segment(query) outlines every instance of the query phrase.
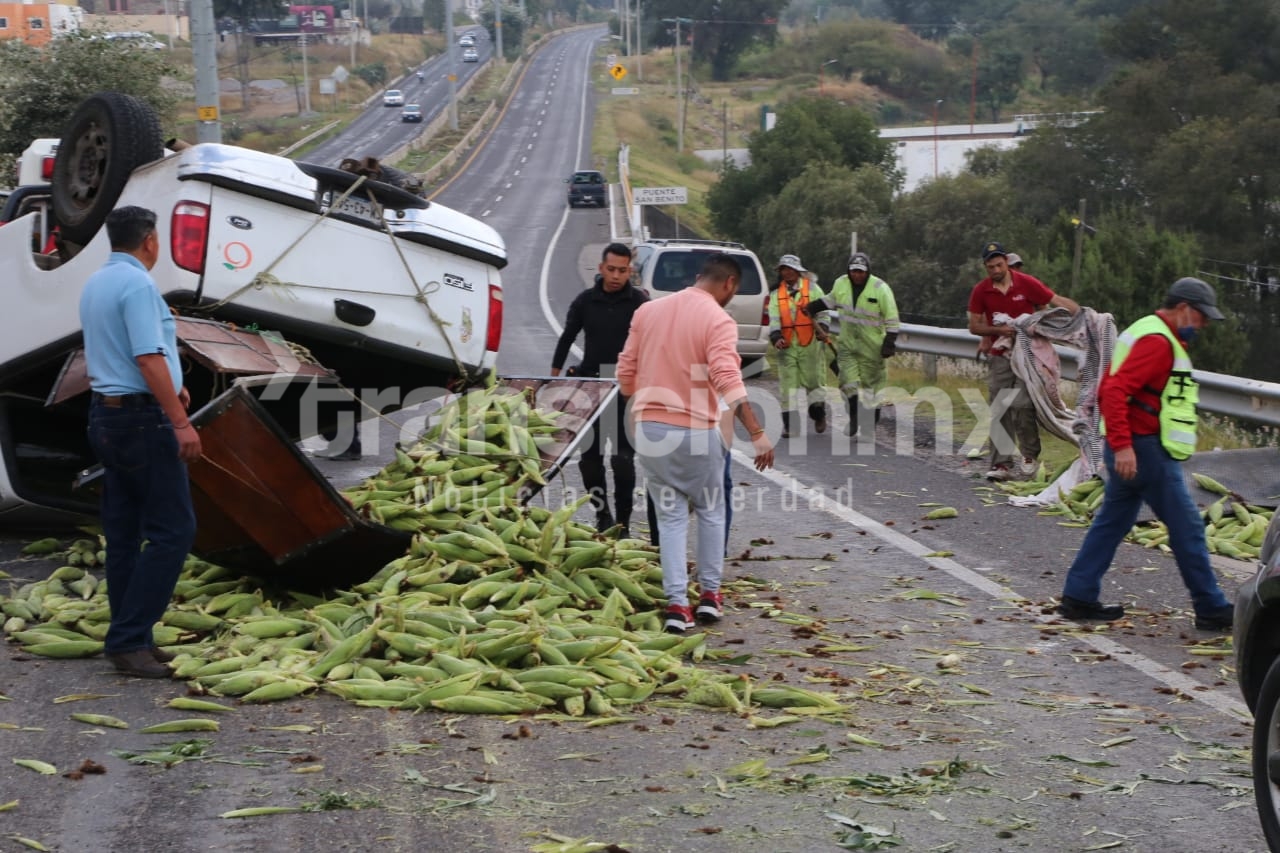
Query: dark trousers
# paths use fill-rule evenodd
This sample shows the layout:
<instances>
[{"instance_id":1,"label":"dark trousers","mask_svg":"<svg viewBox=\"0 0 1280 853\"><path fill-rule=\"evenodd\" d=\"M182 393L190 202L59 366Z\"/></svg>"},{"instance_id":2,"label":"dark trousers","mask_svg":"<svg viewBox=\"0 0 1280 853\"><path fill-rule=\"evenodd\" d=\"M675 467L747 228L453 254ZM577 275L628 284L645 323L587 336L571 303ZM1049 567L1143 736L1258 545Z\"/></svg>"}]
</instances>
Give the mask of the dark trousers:
<instances>
[{"instance_id":1,"label":"dark trousers","mask_svg":"<svg viewBox=\"0 0 1280 853\"><path fill-rule=\"evenodd\" d=\"M615 498L615 511L613 517L619 524L629 524L633 509L636 482L635 453L625 427L626 399L618 398L602 413L593 426L592 440L581 452L579 466L584 485L590 497L590 502L597 515L607 514L609 509L608 492L604 459L607 441L610 445L609 459L614 478Z\"/></svg>"},{"instance_id":2,"label":"dark trousers","mask_svg":"<svg viewBox=\"0 0 1280 853\"><path fill-rule=\"evenodd\" d=\"M152 647L152 629L168 607L177 580L194 539L196 525L186 465L178 456L178 444L172 425L154 400L111 408L95 398L90 410L88 435L91 446L104 471L100 513L108 548L105 569L111 620L105 643L106 654L119 654Z\"/></svg>"}]
</instances>

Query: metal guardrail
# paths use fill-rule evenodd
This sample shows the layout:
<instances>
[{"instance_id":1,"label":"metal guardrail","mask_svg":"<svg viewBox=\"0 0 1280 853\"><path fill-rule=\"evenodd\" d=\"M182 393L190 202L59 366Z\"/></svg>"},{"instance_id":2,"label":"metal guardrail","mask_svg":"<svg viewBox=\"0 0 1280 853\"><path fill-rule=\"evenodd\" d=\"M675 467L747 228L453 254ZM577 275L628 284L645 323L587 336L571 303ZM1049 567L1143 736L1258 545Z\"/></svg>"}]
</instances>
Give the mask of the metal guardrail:
<instances>
[{"instance_id":1,"label":"metal guardrail","mask_svg":"<svg viewBox=\"0 0 1280 853\"><path fill-rule=\"evenodd\" d=\"M1280 426L1280 384L1197 370L1192 374L1199 384L1199 409L1271 426ZM976 360L978 338L964 329L951 329L903 323L897 345L903 351L964 360ZM1062 364L1062 376L1070 381L1076 378L1079 351L1056 345Z\"/></svg>"}]
</instances>

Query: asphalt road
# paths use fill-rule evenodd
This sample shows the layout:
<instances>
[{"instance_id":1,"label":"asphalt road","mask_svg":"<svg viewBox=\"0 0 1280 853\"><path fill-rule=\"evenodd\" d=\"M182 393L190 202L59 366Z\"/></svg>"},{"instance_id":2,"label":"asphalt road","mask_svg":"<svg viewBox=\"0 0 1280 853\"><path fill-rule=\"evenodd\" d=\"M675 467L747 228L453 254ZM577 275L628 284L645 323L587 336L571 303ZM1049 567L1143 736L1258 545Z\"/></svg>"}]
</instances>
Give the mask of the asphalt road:
<instances>
[{"instance_id":1,"label":"asphalt road","mask_svg":"<svg viewBox=\"0 0 1280 853\"><path fill-rule=\"evenodd\" d=\"M399 714L355 707L326 695L227 713L205 756L165 769L129 765L112 752L155 745L138 727L182 715L160 707L184 687L117 678L99 660L51 661L29 658L10 646L0 656L0 779L0 803L20 802L0 815L0 835L22 835L57 850L291 850L515 851L558 837L613 843L632 851L814 851L854 849L921 851L1263 851L1248 776L1249 721L1238 698L1224 638L1194 630L1172 560L1126 545L1107 579L1106 598L1131 605L1133 618L1096 630L1062 621L1048 608L1084 532L994 499L953 440L937 446L923 417L899 447L897 419L887 415L873 443L849 446L840 415L831 432L788 442L773 471L760 475L739 460L727 584L727 617L710 642L751 656L733 672L834 691L851 710L838 720L803 719L774 728L727 713L650 702L621 724L593 729L565 722ZM545 373L568 299L587 282L610 231L610 211L567 211L562 177L589 163L591 54L604 30L562 35L538 53L490 139L436 200L480 217L504 234L512 262L503 273L506 321L499 367L503 374ZM242 806L313 804L337 792L365 807L229 821L217 815ZM108 772L76 781L11 766L10 758L39 758L66 769L92 758ZM350 483L376 470L377 458L355 463L320 462L336 483ZM899 838L896 847L861 845L838 817ZM71 709L114 715L131 722L127 731L70 722ZM37 578L57 563L10 559L4 567L17 578ZM955 506L960 517L933 523L921 519L932 502ZM549 505L580 481L572 470L543 494ZM1229 594L1248 568L1238 562L1222 574ZM52 701L78 692L102 695L70 704Z\"/></svg>"},{"instance_id":2,"label":"asphalt road","mask_svg":"<svg viewBox=\"0 0 1280 853\"><path fill-rule=\"evenodd\" d=\"M400 89L405 95L405 104L418 104L422 109L423 123L406 123L401 121L401 108L383 106L380 97L339 135L310 151L305 157L308 162L336 167L341 160L348 157L359 159L368 156L380 158L409 142L422 132L423 126L447 110L449 87L449 53L435 57L419 66L425 77L421 81L412 73L399 80L388 82L386 89ZM458 87L478 72L492 57L494 46L483 27L459 28L455 33L459 38L466 31L475 35L479 62L462 62L462 47L455 48L455 72Z\"/></svg>"}]
</instances>

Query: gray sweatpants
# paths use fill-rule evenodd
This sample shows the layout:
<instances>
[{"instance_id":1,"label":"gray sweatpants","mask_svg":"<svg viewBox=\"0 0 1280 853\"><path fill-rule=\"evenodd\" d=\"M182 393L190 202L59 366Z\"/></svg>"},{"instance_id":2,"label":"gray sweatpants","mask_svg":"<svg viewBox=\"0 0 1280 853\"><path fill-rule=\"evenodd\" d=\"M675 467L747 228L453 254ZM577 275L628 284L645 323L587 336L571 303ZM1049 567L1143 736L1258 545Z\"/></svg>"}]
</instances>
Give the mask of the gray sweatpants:
<instances>
[{"instance_id":1,"label":"gray sweatpants","mask_svg":"<svg viewBox=\"0 0 1280 853\"><path fill-rule=\"evenodd\" d=\"M1010 439L1016 442L1017 448L1025 459L1038 459L1041 452L1041 442L1035 406L1023 383L1015 374L1008 356L992 356L989 361L990 372L988 385L993 419L997 419L1005 434L1001 436L992 435L991 466L1004 465L1012 467L1014 460ZM1000 392L1008 388L1017 392L1009 406L1001 410L997 400Z\"/></svg>"},{"instance_id":2,"label":"gray sweatpants","mask_svg":"<svg viewBox=\"0 0 1280 853\"><path fill-rule=\"evenodd\" d=\"M669 604L688 605L688 509L692 505L697 521L696 563L701 592L719 591L723 574L725 505L726 496L724 490L725 450L719 431L683 428L651 421L641 421L638 426L635 450L646 476L648 492L654 502L658 523L664 594Z\"/></svg>"}]
</instances>

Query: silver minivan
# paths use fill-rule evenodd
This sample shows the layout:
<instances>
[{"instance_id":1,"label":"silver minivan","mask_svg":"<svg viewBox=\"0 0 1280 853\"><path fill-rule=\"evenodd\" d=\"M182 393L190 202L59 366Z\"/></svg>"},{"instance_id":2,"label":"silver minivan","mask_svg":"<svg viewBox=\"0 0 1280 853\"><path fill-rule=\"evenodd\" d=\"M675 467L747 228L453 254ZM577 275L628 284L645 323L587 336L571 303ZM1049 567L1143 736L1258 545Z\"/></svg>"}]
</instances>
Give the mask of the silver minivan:
<instances>
[{"instance_id":1,"label":"silver minivan","mask_svg":"<svg viewBox=\"0 0 1280 853\"><path fill-rule=\"evenodd\" d=\"M651 298L658 298L684 289L692 284L703 264L711 254L722 253L734 257L741 267L742 276L737 294L726 309L738 324L738 350L745 368L758 362L766 354L768 342L761 307L768 292L764 271L757 256L740 243L689 239L651 239L633 246L633 284L647 291Z\"/></svg>"}]
</instances>

